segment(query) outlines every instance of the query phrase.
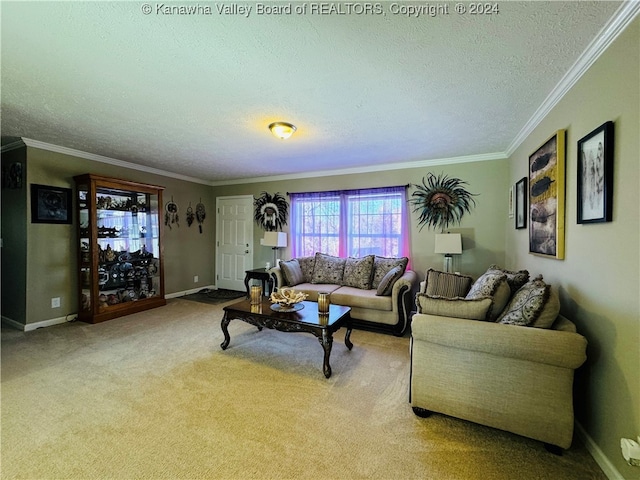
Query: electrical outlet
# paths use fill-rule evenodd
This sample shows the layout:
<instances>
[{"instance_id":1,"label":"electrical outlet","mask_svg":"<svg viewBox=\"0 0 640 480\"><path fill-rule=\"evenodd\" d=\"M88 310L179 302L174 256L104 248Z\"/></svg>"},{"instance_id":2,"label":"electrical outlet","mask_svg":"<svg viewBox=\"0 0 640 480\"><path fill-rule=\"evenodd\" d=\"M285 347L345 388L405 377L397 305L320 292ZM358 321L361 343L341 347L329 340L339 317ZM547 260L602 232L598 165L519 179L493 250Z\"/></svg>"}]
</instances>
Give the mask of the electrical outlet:
<instances>
[{"instance_id":1,"label":"electrical outlet","mask_svg":"<svg viewBox=\"0 0 640 480\"><path fill-rule=\"evenodd\" d=\"M59 308L61 305L61 301L60 297L53 297L55 298L51 298L51 308Z\"/></svg>"},{"instance_id":2,"label":"electrical outlet","mask_svg":"<svg viewBox=\"0 0 640 480\"><path fill-rule=\"evenodd\" d=\"M196 275L194 277L194 283L198 283L199 279L199 277L200 276Z\"/></svg>"}]
</instances>

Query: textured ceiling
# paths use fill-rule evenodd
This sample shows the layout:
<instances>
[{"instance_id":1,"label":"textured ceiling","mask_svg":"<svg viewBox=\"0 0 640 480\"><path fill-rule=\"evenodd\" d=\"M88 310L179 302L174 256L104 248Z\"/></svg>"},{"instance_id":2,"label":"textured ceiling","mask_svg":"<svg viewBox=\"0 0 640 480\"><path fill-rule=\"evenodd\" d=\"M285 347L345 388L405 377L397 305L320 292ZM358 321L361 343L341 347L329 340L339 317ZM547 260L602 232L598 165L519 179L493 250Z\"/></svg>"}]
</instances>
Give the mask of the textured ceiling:
<instances>
[{"instance_id":1,"label":"textured ceiling","mask_svg":"<svg viewBox=\"0 0 640 480\"><path fill-rule=\"evenodd\" d=\"M2 62L1 66L2 136L22 137L213 182L229 180L412 162L505 152L555 87L619 8L621 2L543 1L496 3L500 12L489 15L457 14L452 3L431 4L449 7L435 16L410 17L394 12L391 2L381 2L379 15L348 13L311 13L321 3L292 2L292 14L274 15L259 14L256 2L149 3L152 13L144 15L142 2L2 2ZM267 131L267 124L279 120L293 122L299 129L288 141L278 140ZM198 15L164 14L160 6L198 6ZM252 7L249 16L219 13L222 7ZM423 3L395 3L400 7L427 5ZM347 4L328 4L347 12ZM290 5L282 1L263 5Z\"/></svg>"}]
</instances>

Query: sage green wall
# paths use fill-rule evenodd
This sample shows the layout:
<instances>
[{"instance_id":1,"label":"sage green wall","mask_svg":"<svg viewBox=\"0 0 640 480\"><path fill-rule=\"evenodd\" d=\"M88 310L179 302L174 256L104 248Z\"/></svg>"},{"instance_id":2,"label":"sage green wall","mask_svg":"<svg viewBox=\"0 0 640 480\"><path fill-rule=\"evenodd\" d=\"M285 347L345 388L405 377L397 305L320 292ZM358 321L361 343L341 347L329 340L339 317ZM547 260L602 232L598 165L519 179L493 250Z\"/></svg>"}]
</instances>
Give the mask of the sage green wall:
<instances>
[{"instance_id":1,"label":"sage green wall","mask_svg":"<svg viewBox=\"0 0 640 480\"><path fill-rule=\"evenodd\" d=\"M558 129L567 129L565 249L565 260L561 261L528 255L528 230L507 229L507 258L510 266L526 268L534 274L541 273L547 281L558 287L564 314L575 321L578 329L588 340L588 361L577 373L575 398L577 419L607 458L626 479L638 479L640 468L628 466L621 455L620 437L635 439L640 433L640 355L639 260L640 242L639 234L640 202L639 191L640 139L640 20L636 20L592 66L511 157L511 183L527 175L528 156ZM577 188L577 141L608 120L615 121L614 195L613 222L580 225L576 222Z\"/></svg>"},{"instance_id":2,"label":"sage green wall","mask_svg":"<svg viewBox=\"0 0 640 480\"><path fill-rule=\"evenodd\" d=\"M27 241L26 223L24 219L27 217L27 197L29 190L25 180L26 170L26 147L9 151L2 154L2 166L9 165L18 162L22 164L23 174L22 189L2 189L2 207L1 211L2 219L2 239L3 243L1 255L1 282L2 286L1 303L1 315L20 323L25 323L26 315L26 295L27 281L26 277Z\"/></svg>"},{"instance_id":3,"label":"sage green wall","mask_svg":"<svg viewBox=\"0 0 640 480\"><path fill-rule=\"evenodd\" d=\"M505 260L504 249L505 228L508 206L508 160L495 160L451 165L353 174L252 183L214 187L215 196L252 195L257 198L263 191L275 193L333 190L414 184L419 183L428 172L438 174L443 173L467 181L469 191L478 194L476 198L477 206L463 221L459 228L451 228L451 232L462 233L464 253L454 262L455 269L469 275L478 276L492 263L503 264ZM427 268L443 268L443 256L434 253L434 232L425 228L420 232L417 226L417 215L412 213L410 224L411 267L423 278ZM256 224L254 230L254 265L258 267L273 259L272 251L267 247L261 247L259 241L264 233ZM280 249L279 258L288 259L291 255L291 248ZM289 233L289 224L283 230ZM416 189L410 187L409 194Z\"/></svg>"},{"instance_id":4,"label":"sage green wall","mask_svg":"<svg viewBox=\"0 0 640 480\"><path fill-rule=\"evenodd\" d=\"M173 197L180 209L180 227L165 228L163 239L165 270L165 293L170 294L213 284L214 234L215 226L211 187L186 181L49 151L28 147L27 152L28 163L27 180L29 184L36 183L70 188L74 187L73 176L86 173L91 173L164 186L163 199L164 203ZM77 241L75 219L73 225L32 224L25 214L27 242L27 267L26 324L58 318L77 311L77 262L75 245ZM185 212L190 201L193 208L201 200L205 204L208 215L203 224L203 234L198 233L197 223L187 228ZM51 309L51 297L61 297L61 308ZM193 283L194 274L199 276L199 283Z\"/></svg>"}]
</instances>

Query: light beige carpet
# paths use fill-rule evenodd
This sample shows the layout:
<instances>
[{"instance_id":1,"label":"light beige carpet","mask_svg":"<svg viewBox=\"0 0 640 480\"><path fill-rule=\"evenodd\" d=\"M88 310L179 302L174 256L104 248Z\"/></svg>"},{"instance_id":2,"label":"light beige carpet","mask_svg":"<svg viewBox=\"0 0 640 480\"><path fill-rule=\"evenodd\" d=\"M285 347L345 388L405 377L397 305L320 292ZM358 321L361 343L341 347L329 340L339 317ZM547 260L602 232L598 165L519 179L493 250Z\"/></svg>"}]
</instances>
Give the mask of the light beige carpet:
<instances>
[{"instance_id":1,"label":"light beige carpet","mask_svg":"<svg viewBox=\"0 0 640 480\"><path fill-rule=\"evenodd\" d=\"M231 344L225 352L220 349L222 307L175 299L160 308L96 325L72 323L25 333L2 328L2 396L1 471L3 479L298 479L376 478L381 479L605 479L592 458L578 442L560 458L546 452L539 442L437 414L425 420L415 416L408 403L409 339L355 330L351 337L355 347L349 352L343 343L343 330L336 334L331 359L333 376L326 380L322 373L322 349L316 338L308 334L261 331L236 319L230 323Z\"/></svg>"}]
</instances>

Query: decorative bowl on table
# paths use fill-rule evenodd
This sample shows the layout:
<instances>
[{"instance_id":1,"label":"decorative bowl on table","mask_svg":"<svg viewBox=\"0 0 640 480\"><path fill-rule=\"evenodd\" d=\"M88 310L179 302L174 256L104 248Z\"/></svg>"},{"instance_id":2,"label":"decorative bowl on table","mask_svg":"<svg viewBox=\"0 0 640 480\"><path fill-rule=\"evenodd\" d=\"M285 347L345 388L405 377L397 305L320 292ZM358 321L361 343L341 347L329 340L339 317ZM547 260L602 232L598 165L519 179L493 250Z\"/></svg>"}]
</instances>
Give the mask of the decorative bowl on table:
<instances>
[{"instance_id":1,"label":"decorative bowl on table","mask_svg":"<svg viewBox=\"0 0 640 480\"><path fill-rule=\"evenodd\" d=\"M271 309L278 312L294 312L302 309L304 306L301 302L305 300L308 296L306 293L296 291L291 288L280 288L275 291L270 296L271 303L272 301Z\"/></svg>"}]
</instances>

